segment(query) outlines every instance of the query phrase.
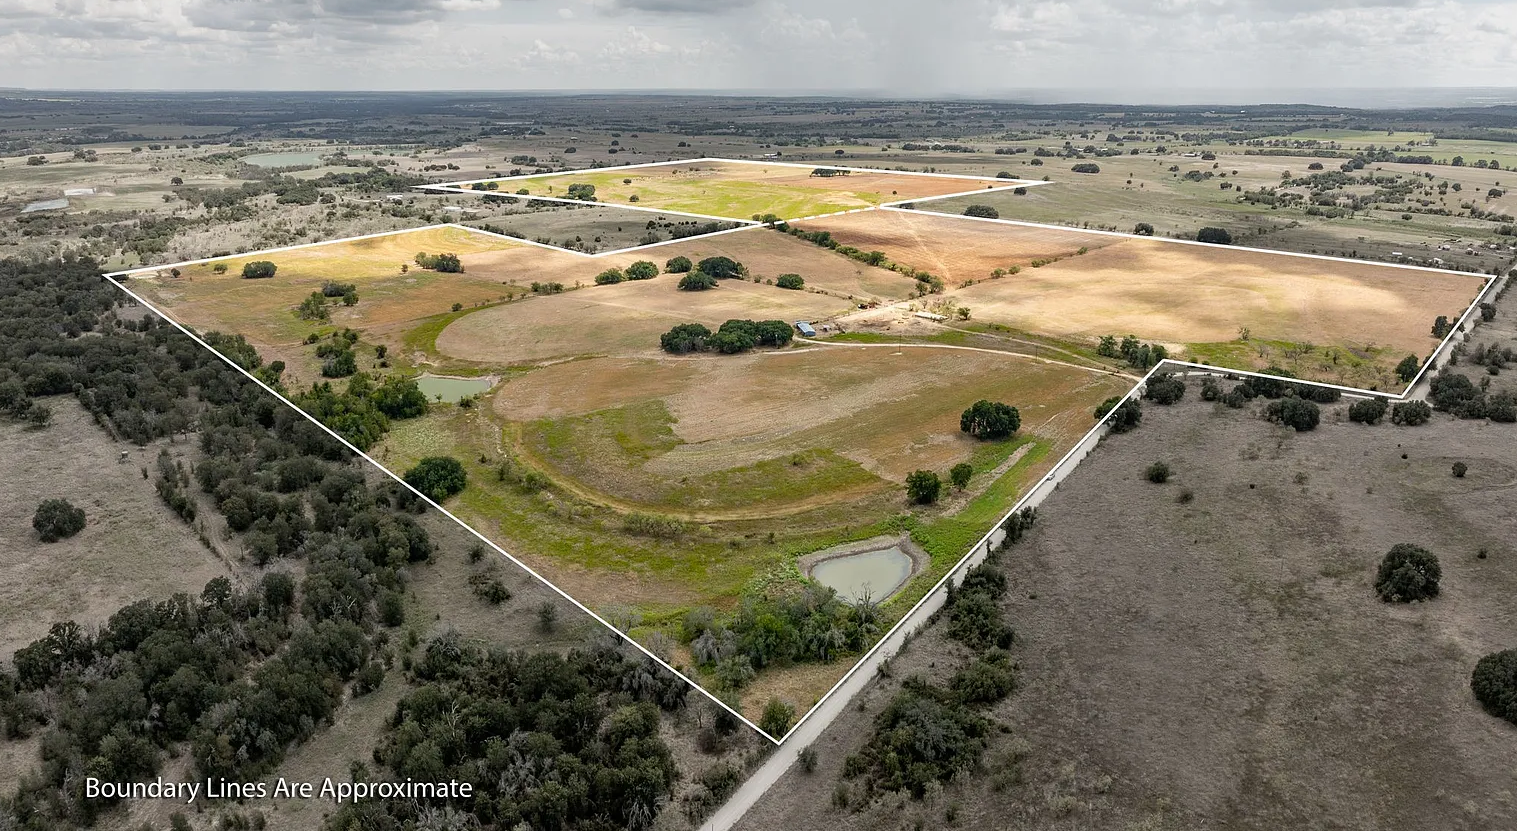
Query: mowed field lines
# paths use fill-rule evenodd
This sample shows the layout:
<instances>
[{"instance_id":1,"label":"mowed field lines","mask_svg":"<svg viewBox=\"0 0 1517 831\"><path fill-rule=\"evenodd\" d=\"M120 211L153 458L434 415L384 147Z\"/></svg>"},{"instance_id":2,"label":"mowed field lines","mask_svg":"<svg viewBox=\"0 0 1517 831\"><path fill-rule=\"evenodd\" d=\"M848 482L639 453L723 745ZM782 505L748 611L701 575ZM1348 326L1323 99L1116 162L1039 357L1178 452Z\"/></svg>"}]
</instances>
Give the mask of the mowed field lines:
<instances>
[{"instance_id":1,"label":"mowed field lines","mask_svg":"<svg viewBox=\"0 0 1517 831\"><path fill-rule=\"evenodd\" d=\"M809 169L778 165L769 166L718 162L690 162L619 170L614 168L570 174L557 174L496 181L501 192L565 198L571 185L593 185L595 200L612 204L656 208L747 220L767 213L789 219L877 206L883 203L1011 186L1012 182L998 183L972 178L931 177L854 171L845 175L813 176Z\"/></svg>"},{"instance_id":2,"label":"mowed field lines","mask_svg":"<svg viewBox=\"0 0 1517 831\"><path fill-rule=\"evenodd\" d=\"M1430 333L1437 315L1458 319L1485 282L1478 275L1423 271L1135 238L1125 238L895 211L878 211L804 223L805 230L826 230L842 243L881 250L898 262L945 275L950 297L971 311L973 320L1093 345L1100 336L1134 334L1141 339L1164 343L1185 355L1247 370L1281 363L1306 378L1390 389L1395 383L1389 369L1407 355L1426 356L1438 342ZM993 279L993 268L1019 267L1019 273Z\"/></svg>"}]
</instances>

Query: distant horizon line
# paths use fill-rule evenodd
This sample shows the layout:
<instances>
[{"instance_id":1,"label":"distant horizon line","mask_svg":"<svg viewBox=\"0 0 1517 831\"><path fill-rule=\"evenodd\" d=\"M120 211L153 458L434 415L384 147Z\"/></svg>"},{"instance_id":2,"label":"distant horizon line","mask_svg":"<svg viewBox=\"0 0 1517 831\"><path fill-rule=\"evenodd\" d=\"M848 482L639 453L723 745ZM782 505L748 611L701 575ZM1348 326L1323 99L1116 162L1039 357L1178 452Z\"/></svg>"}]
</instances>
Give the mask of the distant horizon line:
<instances>
[{"instance_id":1,"label":"distant horizon line","mask_svg":"<svg viewBox=\"0 0 1517 831\"><path fill-rule=\"evenodd\" d=\"M352 96L473 95L540 97L617 96L936 101L990 102L1031 106L1083 105L1088 106L1225 107L1314 106L1342 109L1412 109L1517 105L1517 86L1480 86L1425 85L1421 86L1255 87L1175 87L1144 91L1082 86L1016 88L959 92L896 91L875 88L841 89L670 88L523 88L519 89L463 88L366 89L95 87L46 87L0 86L0 95L33 94L47 95L72 94L273 95ZM1372 99L1347 104L1349 98Z\"/></svg>"}]
</instances>

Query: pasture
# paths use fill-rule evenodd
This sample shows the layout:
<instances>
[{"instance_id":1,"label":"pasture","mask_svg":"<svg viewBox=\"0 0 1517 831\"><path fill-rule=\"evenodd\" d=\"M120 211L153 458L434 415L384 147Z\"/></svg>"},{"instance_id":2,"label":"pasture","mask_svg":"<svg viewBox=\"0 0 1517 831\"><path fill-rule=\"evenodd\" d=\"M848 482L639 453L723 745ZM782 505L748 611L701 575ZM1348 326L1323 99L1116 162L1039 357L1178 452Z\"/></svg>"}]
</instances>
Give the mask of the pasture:
<instances>
[{"instance_id":1,"label":"pasture","mask_svg":"<svg viewBox=\"0 0 1517 831\"><path fill-rule=\"evenodd\" d=\"M624 170L610 169L497 180L499 192L566 198L571 185L594 185L594 199L605 203L657 208L745 220L769 213L787 219L866 208L889 202L945 195L973 190L1001 188L1011 185L982 179L907 175L886 172L853 172L846 175L814 176L809 169L776 164L772 166L713 161L675 163Z\"/></svg>"}]
</instances>

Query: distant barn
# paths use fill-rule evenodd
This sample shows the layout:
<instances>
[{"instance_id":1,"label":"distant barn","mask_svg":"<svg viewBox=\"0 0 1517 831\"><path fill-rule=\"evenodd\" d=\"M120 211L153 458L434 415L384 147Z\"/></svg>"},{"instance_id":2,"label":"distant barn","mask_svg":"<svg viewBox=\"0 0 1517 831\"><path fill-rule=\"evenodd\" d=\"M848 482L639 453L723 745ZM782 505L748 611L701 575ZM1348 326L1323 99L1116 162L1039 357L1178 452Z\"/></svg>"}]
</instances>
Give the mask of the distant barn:
<instances>
[{"instance_id":1,"label":"distant barn","mask_svg":"<svg viewBox=\"0 0 1517 831\"><path fill-rule=\"evenodd\" d=\"M802 336L809 337L816 337L816 332L812 325L806 321L796 321L795 326Z\"/></svg>"}]
</instances>

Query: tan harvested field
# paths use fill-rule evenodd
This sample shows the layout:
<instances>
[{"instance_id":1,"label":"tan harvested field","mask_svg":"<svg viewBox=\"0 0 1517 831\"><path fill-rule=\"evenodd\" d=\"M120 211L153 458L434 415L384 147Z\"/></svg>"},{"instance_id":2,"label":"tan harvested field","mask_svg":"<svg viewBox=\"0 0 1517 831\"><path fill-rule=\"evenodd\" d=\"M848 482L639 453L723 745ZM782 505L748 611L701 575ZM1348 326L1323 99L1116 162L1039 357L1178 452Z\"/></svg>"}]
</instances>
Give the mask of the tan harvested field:
<instances>
[{"instance_id":1,"label":"tan harvested field","mask_svg":"<svg viewBox=\"0 0 1517 831\"><path fill-rule=\"evenodd\" d=\"M1480 290L1484 278L1470 274L1424 271L1152 240L1100 236L1079 231L1029 227L883 210L807 223L810 230L826 230L848 244L877 247L897 261L943 275L949 286L947 297L971 310L974 321L1002 324L1028 332L1091 343L1103 335L1131 334L1182 349L1192 346L1195 356L1250 369L1281 360L1239 340L1245 327L1253 341L1341 348L1367 361L1370 368L1349 379L1335 361L1296 367L1321 380L1375 382L1375 374L1409 354L1425 357L1437 343L1429 334L1435 316L1459 317ZM990 264L1023 266L1019 274L988 280ZM1058 259L1035 269L1028 266L1033 258ZM1227 352L1206 350L1208 343L1225 345ZM967 278L980 281L965 288L953 288Z\"/></svg>"},{"instance_id":2,"label":"tan harvested field","mask_svg":"<svg viewBox=\"0 0 1517 831\"><path fill-rule=\"evenodd\" d=\"M785 219L871 207L888 202L1009 187L1015 182L883 172L856 172L832 177L811 176L812 167L716 162L680 162L633 169L612 168L499 181L500 192L515 193L523 189L534 196L565 197L571 184L594 185L596 200L612 204L629 204L657 208L740 219L771 213Z\"/></svg>"},{"instance_id":3,"label":"tan harvested field","mask_svg":"<svg viewBox=\"0 0 1517 831\"><path fill-rule=\"evenodd\" d=\"M737 827L742 831L942 827L946 806L954 806L957 827L1020 830L1114 829L1275 831L1279 829L1445 829L1467 831L1517 827L1517 728L1484 712L1469 691L1471 668L1487 652L1517 647L1517 518L1505 507L1517 483L1517 435L1510 426L1436 419L1428 428L1366 427L1341 420L1342 406L1331 408L1315 433L1283 433L1251 412L1217 409L1195 400L1194 385L1184 404L1147 408L1137 431L1107 439L1040 508L1038 525L1003 560L1012 587L1002 604L1018 636L1011 653L1021 668L1017 692L990 711L1008 730L993 734L982 770L955 781L931 802L886 796L858 810L830 807L845 758L868 738L873 719L904 679L918 672L944 681L969 655L934 626L892 662L891 679L873 682L815 744L820 760L815 774L792 769ZM1428 546L1442 560L1442 594L1429 603L1396 606L1379 601L1370 586L1381 555L1401 541ZM1142 470L1157 459L1174 469L1169 484L1147 483ZM1464 480L1448 474L1455 459L1471 466Z\"/></svg>"},{"instance_id":4,"label":"tan harvested field","mask_svg":"<svg viewBox=\"0 0 1517 831\"><path fill-rule=\"evenodd\" d=\"M599 286L487 308L464 316L446 327L436 340L438 351L449 358L505 365L515 365L586 355L657 353L660 335L679 323L698 322L714 329L731 318L798 320L820 318L849 310L849 302L824 294L785 290L738 280L725 280L715 289L699 292L679 291L675 275L664 275L654 279Z\"/></svg>"},{"instance_id":5,"label":"tan harvested field","mask_svg":"<svg viewBox=\"0 0 1517 831\"><path fill-rule=\"evenodd\" d=\"M35 431L14 423L0 424L0 477L10 495L0 507L0 655L6 660L15 650L46 634L52 623L71 619L85 626L100 624L123 605L142 599L162 599L180 591L198 594L209 579L230 574L224 562L200 543L193 531L158 498L153 481L140 475L143 467L153 470L160 445L143 448L112 441L71 396L45 400L54 413L51 426ZM86 512L87 526L74 537L52 543L41 543L30 522L39 501L63 497ZM128 451L127 461L118 460L122 450Z\"/></svg>"},{"instance_id":6,"label":"tan harvested field","mask_svg":"<svg viewBox=\"0 0 1517 831\"><path fill-rule=\"evenodd\" d=\"M985 280L996 270L1018 266L1025 270L1033 260L1068 257L1082 247L1093 249L1119 242L1120 238L1071 230L1031 228L938 216L922 212L882 210L826 218L798 224L805 231L828 231L838 241L865 251L881 250L895 262L942 277L951 288L967 280Z\"/></svg>"},{"instance_id":7,"label":"tan harvested field","mask_svg":"<svg viewBox=\"0 0 1517 831\"><path fill-rule=\"evenodd\" d=\"M1087 337L1126 332L1169 343L1225 342L1237 338L1240 327L1248 327L1255 338L1323 344L1390 346L1401 352L1425 355L1435 343L1428 334L1433 318L1442 313L1454 318L1463 312L1484 284L1480 276L1418 271L1147 240L1130 239L1008 278L975 285L956 294L982 318L1058 335Z\"/></svg>"}]
</instances>

